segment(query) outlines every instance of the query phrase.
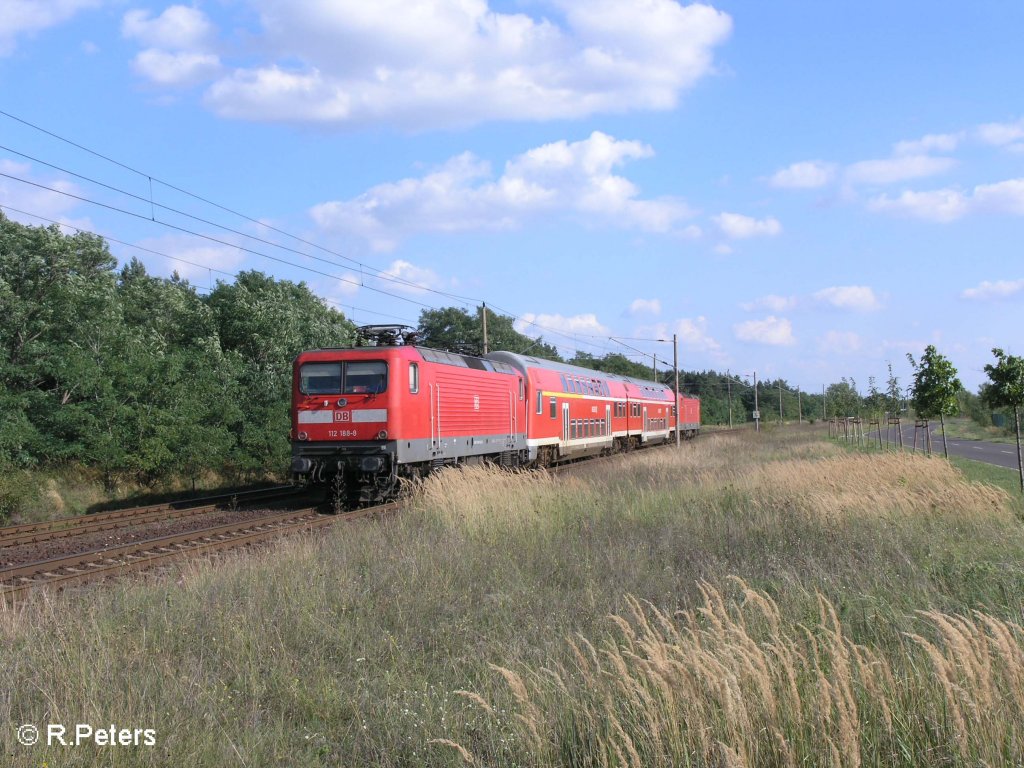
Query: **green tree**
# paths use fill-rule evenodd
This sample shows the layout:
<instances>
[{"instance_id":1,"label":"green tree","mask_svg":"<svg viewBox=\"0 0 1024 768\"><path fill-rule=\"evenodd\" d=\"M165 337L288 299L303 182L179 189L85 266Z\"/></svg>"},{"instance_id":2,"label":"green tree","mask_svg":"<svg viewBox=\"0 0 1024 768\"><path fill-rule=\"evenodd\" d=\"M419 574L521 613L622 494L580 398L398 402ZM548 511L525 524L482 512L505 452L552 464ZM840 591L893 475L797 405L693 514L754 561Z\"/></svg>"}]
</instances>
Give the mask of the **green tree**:
<instances>
[{"instance_id":1,"label":"green tree","mask_svg":"<svg viewBox=\"0 0 1024 768\"><path fill-rule=\"evenodd\" d=\"M578 352L569 362L570 364L598 371L648 380L654 380L654 373L652 368L631 360L621 353L608 353L601 357L596 357L591 354L583 352Z\"/></svg>"},{"instance_id":2,"label":"green tree","mask_svg":"<svg viewBox=\"0 0 1024 768\"><path fill-rule=\"evenodd\" d=\"M120 324L113 270L115 262L102 238L87 234L64 235L58 227L29 227L0 216L0 358L0 386L5 414L0 420L0 459L23 465L83 459L87 455L96 434L95 410L111 403L115 397L103 372L105 363L117 350L116 338Z\"/></svg>"},{"instance_id":3,"label":"green tree","mask_svg":"<svg viewBox=\"0 0 1024 768\"><path fill-rule=\"evenodd\" d=\"M984 369L990 380L989 384L983 389L982 396L992 407L1009 407L1013 409L1021 490L1024 494L1024 463L1021 450L1019 410L1024 404L1024 358L1007 354L1001 349L995 347L992 351L997 360L996 365L987 364Z\"/></svg>"},{"instance_id":4,"label":"green tree","mask_svg":"<svg viewBox=\"0 0 1024 768\"><path fill-rule=\"evenodd\" d=\"M885 401L885 406L890 416L898 416L901 407L902 391L899 385L899 378L894 374L891 361L888 364L888 375L886 384Z\"/></svg>"},{"instance_id":5,"label":"green tree","mask_svg":"<svg viewBox=\"0 0 1024 768\"><path fill-rule=\"evenodd\" d=\"M831 416L841 418L859 415L862 407L862 400L856 389L855 379L843 377L840 382L829 385L826 391L826 399Z\"/></svg>"},{"instance_id":6,"label":"green tree","mask_svg":"<svg viewBox=\"0 0 1024 768\"><path fill-rule=\"evenodd\" d=\"M964 387L957 377L957 370L948 359L938 352L933 345L928 345L919 361L908 353L907 358L914 371L914 379L911 388L913 406L918 417L926 419L939 417L942 431L944 455L948 460L948 454L944 424L944 416L958 414L958 395Z\"/></svg>"},{"instance_id":7,"label":"green tree","mask_svg":"<svg viewBox=\"0 0 1024 768\"><path fill-rule=\"evenodd\" d=\"M420 341L425 346L467 354L478 355L483 353L483 332L480 307L472 315L466 309L455 307L447 307L439 309L429 309L422 311L419 319ZM553 360L561 360L556 348L544 342L542 337L532 338L515 330L514 318L496 313L487 309L488 349L505 351Z\"/></svg>"},{"instance_id":8,"label":"green tree","mask_svg":"<svg viewBox=\"0 0 1024 768\"><path fill-rule=\"evenodd\" d=\"M207 298L227 366L232 369L242 401L241 419L233 426L235 440L234 461L236 468L247 473L264 471L269 467L285 467L289 453L289 408L292 361L303 349L350 346L355 340L355 328L341 313L328 307L305 284L275 279L257 271L241 272L234 283L219 282Z\"/></svg>"}]
</instances>

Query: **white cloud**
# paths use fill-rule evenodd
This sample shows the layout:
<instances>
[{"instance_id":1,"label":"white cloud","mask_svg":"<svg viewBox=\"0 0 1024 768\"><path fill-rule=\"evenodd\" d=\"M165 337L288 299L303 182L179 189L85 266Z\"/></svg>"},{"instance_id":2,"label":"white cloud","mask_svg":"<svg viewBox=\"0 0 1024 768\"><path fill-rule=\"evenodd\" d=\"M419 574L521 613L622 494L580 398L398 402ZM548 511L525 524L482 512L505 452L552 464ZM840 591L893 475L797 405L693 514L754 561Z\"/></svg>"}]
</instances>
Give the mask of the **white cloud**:
<instances>
[{"instance_id":1,"label":"white cloud","mask_svg":"<svg viewBox=\"0 0 1024 768\"><path fill-rule=\"evenodd\" d=\"M752 320L739 323L733 326L734 334L738 340L776 346L790 346L795 344L796 340L793 335L791 322L787 319L770 315L762 320Z\"/></svg>"},{"instance_id":2,"label":"white cloud","mask_svg":"<svg viewBox=\"0 0 1024 768\"><path fill-rule=\"evenodd\" d=\"M568 213L599 226L608 224L654 232L669 233L683 220L694 214L683 201L672 198L642 199L635 184L613 170L630 160L648 158L654 153L649 146L635 141L621 141L596 131L588 139L570 143L563 140L532 149L508 161L502 175L495 179L489 165L468 152L453 158L426 176L377 185L354 199L321 203L309 210L313 220L324 230L354 234L368 240L376 250L390 250L402 236L412 232L453 232L480 229L489 230L514 228L533 215ZM678 234L690 236L686 228Z\"/></svg>"},{"instance_id":3,"label":"white cloud","mask_svg":"<svg viewBox=\"0 0 1024 768\"><path fill-rule=\"evenodd\" d=\"M1021 147L1021 143L1024 138L1024 117L1016 122L1004 123L989 123L978 126L977 131L978 138L984 143L994 146L1010 148Z\"/></svg>"},{"instance_id":4,"label":"white cloud","mask_svg":"<svg viewBox=\"0 0 1024 768\"><path fill-rule=\"evenodd\" d=\"M27 35L31 36L43 30L66 21L80 11L99 6L103 0L4 0L0 5L0 57L12 54L16 48L18 38Z\"/></svg>"},{"instance_id":5,"label":"white cloud","mask_svg":"<svg viewBox=\"0 0 1024 768\"><path fill-rule=\"evenodd\" d=\"M837 286L826 288L813 293L813 298L818 302L830 305L836 308L865 312L879 309L881 305L872 288L865 286Z\"/></svg>"},{"instance_id":6,"label":"white cloud","mask_svg":"<svg viewBox=\"0 0 1024 768\"><path fill-rule=\"evenodd\" d=\"M140 52L133 60L133 67L137 73L157 84L166 86L179 85L192 85L203 81L211 74L220 69L220 59L213 54L194 52L170 52L157 49L147 49Z\"/></svg>"},{"instance_id":7,"label":"white cloud","mask_svg":"<svg viewBox=\"0 0 1024 768\"><path fill-rule=\"evenodd\" d=\"M734 249L726 243L718 243L714 248L714 252L719 255L724 256L731 255L734 251Z\"/></svg>"},{"instance_id":8,"label":"white cloud","mask_svg":"<svg viewBox=\"0 0 1024 768\"><path fill-rule=\"evenodd\" d=\"M149 10L130 10L123 16L122 33L125 38L137 40L148 47L138 53L133 60L133 67L137 74L160 86L190 86L206 81L221 71L220 57L211 50L216 30L204 13L195 8L173 4L156 17L151 17Z\"/></svg>"},{"instance_id":9,"label":"white cloud","mask_svg":"<svg viewBox=\"0 0 1024 768\"><path fill-rule=\"evenodd\" d=\"M135 244L143 248L149 249L173 258L146 257L147 262L157 274L169 274L175 271L183 278L196 284L205 286L227 278L216 271L233 273L242 265L246 258L246 253L237 247L207 242L183 234L172 234L164 236L140 240ZM133 256L133 251L125 249L124 256Z\"/></svg>"},{"instance_id":10,"label":"white cloud","mask_svg":"<svg viewBox=\"0 0 1024 768\"><path fill-rule=\"evenodd\" d=\"M882 185L931 176L947 171L955 165L956 161L951 158L919 155L903 155L886 159L861 161L848 166L845 172L845 178L848 183L855 184Z\"/></svg>"},{"instance_id":11,"label":"white cloud","mask_svg":"<svg viewBox=\"0 0 1024 768\"><path fill-rule=\"evenodd\" d=\"M868 206L870 210L920 218L944 223L956 220L970 213L991 213L1024 216L1024 177L990 184L976 186L970 195L951 188L923 192L905 191L896 199L884 194L869 201Z\"/></svg>"},{"instance_id":12,"label":"white cloud","mask_svg":"<svg viewBox=\"0 0 1024 768\"><path fill-rule=\"evenodd\" d=\"M787 167L779 170L768 180L771 185L778 188L818 188L826 185L834 179L836 172L836 164L815 160L794 163Z\"/></svg>"},{"instance_id":13,"label":"white cloud","mask_svg":"<svg viewBox=\"0 0 1024 768\"><path fill-rule=\"evenodd\" d=\"M633 301L630 306L629 311L630 315L645 314L661 315L661 303L659 299L646 299L638 298Z\"/></svg>"},{"instance_id":14,"label":"white cloud","mask_svg":"<svg viewBox=\"0 0 1024 768\"><path fill-rule=\"evenodd\" d=\"M533 337L554 331L570 335L578 334L585 335L603 336L607 337L611 333L609 329L599 322L595 314L589 313L566 317L559 314L544 314L524 313L514 324L514 328L519 332Z\"/></svg>"},{"instance_id":15,"label":"white cloud","mask_svg":"<svg viewBox=\"0 0 1024 768\"><path fill-rule=\"evenodd\" d=\"M924 192L904 191L898 198L891 198L887 195L882 195L869 201L868 206L869 210L907 216L945 223L959 218L966 214L969 206L968 201L960 191L949 188Z\"/></svg>"},{"instance_id":16,"label":"white cloud","mask_svg":"<svg viewBox=\"0 0 1024 768\"><path fill-rule=\"evenodd\" d=\"M747 311L752 311L765 310L776 313L787 311L795 308L797 301L795 297L788 297L771 294L758 298L753 301L740 304L741 308Z\"/></svg>"},{"instance_id":17,"label":"white cloud","mask_svg":"<svg viewBox=\"0 0 1024 768\"><path fill-rule=\"evenodd\" d=\"M912 156L925 154L931 152L951 152L956 149L963 137L963 133L953 134L929 134L916 140L898 142L893 149L895 155L908 155Z\"/></svg>"},{"instance_id":18,"label":"white cloud","mask_svg":"<svg viewBox=\"0 0 1024 768\"><path fill-rule=\"evenodd\" d=\"M1024 178L1018 178L992 184L975 186L973 197L974 206L978 209L987 212L1004 213L1012 215L1024 215Z\"/></svg>"},{"instance_id":19,"label":"white cloud","mask_svg":"<svg viewBox=\"0 0 1024 768\"><path fill-rule=\"evenodd\" d=\"M338 279L332 280L320 280L315 283L315 291L331 304L343 304L345 300L358 294L363 284L363 276L353 272L345 272L338 275Z\"/></svg>"},{"instance_id":20,"label":"white cloud","mask_svg":"<svg viewBox=\"0 0 1024 768\"><path fill-rule=\"evenodd\" d=\"M774 236L779 234L782 230L780 222L772 216L760 220L741 214L724 212L712 218L726 236L733 239L743 239L758 236Z\"/></svg>"},{"instance_id":21,"label":"white cloud","mask_svg":"<svg viewBox=\"0 0 1024 768\"><path fill-rule=\"evenodd\" d=\"M408 261L400 259L392 262L388 268L381 273L385 280L380 282L389 291L393 290L413 294L421 294L430 289L437 289L443 287L442 280L433 270L415 265ZM369 278L367 280L377 280L377 278Z\"/></svg>"},{"instance_id":22,"label":"white cloud","mask_svg":"<svg viewBox=\"0 0 1024 768\"><path fill-rule=\"evenodd\" d=\"M960 294L963 298L982 301L1005 299L1024 291L1024 279L1012 280L983 281L976 287L966 289Z\"/></svg>"},{"instance_id":23,"label":"white cloud","mask_svg":"<svg viewBox=\"0 0 1024 768\"><path fill-rule=\"evenodd\" d=\"M695 318L684 318L677 321L674 326L674 331L678 336L681 357L686 357L687 352L694 350L701 352L706 352L719 359L723 357L721 346L708 332L708 322L706 316L699 316Z\"/></svg>"},{"instance_id":24,"label":"white cloud","mask_svg":"<svg viewBox=\"0 0 1024 768\"><path fill-rule=\"evenodd\" d=\"M202 11L192 7L173 5L167 8L157 17L151 19L149 10L131 10L125 13L122 22L122 34L127 38L137 40L147 46L164 49L181 50L192 50L206 46L213 39L214 27Z\"/></svg>"},{"instance_id":25,"label":"white cloud","mask_svg":"<svg viewBox=\"0 0 1024 768\"><path fill-rule=\"evenodd\" d=\"M856 352L862 348L863 342L860 336L856 332L830 330L819 341L819 347L822 352L837 352L842 354Z\"/></svg>"},{"instance_id":26,"label":"white cloud","mask_svg":"<svg viewBox=\"0 0 1024 768\"><path fill-rule=\"evenodd\" d=\"M413 130L469 125L488 120L531 120L576 119L599 113L621 113L639 109L665 110L675 107L682 92L713 72L713 52L731 33L731 17L705 4L682 5L674 0L547 0L518 7L539 8L537 16L493 10L486 0L363 1L359 0L249 0L260 19L263 62L242 65L211 84L205 102L221 116L251 120L328 122L359 125L383 122Z\"/></svg>"},{"instance_id":27,"label":"white cloud","mask_svg":"<svg viewBox=\"0 0 1024 768\"><path fill-rule=\"evenodd\" d=\"M0 157L0 171L58 191L54 192L7 178L0 178L0 202L49 220L86 230L92 230L91 219L72 215L82 204L68 195L83 195L84 191L74 183L65 179L41 177L35 174L30 163L21 163ZM27 216L4 208L5 215L14 220L34 226L48 226L49 222L35 216Z\"/></svg>"},{"instance_id":28,"label":"white cloud","mask_svg":"<svg viewBox=\"0 0 1024 768\"><path fill-rule=\"evenodd\" d=\"M706 353L718 361L727 359L720 344L710 333L708 327L709 323L705 315L694 318L681 318L672 323L660 322L650 325L642 325L634 328L633 335L644 338L670 340L675 333L678 337L680 364L684 368L686 359L692 361L692 352ZM658 354L658 359L666 361L671 359L671 350L666 349Z\"/></svg>"}]
</instances>

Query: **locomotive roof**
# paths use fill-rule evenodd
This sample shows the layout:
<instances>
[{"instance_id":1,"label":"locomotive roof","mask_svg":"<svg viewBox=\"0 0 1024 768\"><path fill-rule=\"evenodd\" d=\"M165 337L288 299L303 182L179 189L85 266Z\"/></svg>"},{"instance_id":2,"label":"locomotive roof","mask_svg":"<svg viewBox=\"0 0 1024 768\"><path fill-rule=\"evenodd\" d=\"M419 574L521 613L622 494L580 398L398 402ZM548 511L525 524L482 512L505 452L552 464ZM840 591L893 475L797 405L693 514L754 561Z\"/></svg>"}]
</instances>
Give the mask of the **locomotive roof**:
<instances>
[{"instance_id":1,"label":"locomotive roof","mask_svg":"<svg viewBox=\"0 0 1024 768\"><path fill-rule=\"evenodd\" d=\"M342 347L333 347L305 350L302 354L313 352L372 352L378 350L398 350L415 349L425 361L478 370L482 370L514 375L518 373L515 366L506 362L453 352L415 345L381 345L379 346Z\"/></svg>"},{"instance_id":2,"label":"locomotive roof","mask_svg":"<svg viewBox=\"0 0 1024 768\"><path fill-rule=\"evenodd\" d=\"M662 383L644 379L596 370L536 357L503 351L498 351L487 354L488 359L504 361L513 365L525 374L528 367L538 367L562 373L566 373L579 376L594 377L627 382L640 387L649 387L654 386L664 389L672 389Z\"/></svg>"}]
</instances>

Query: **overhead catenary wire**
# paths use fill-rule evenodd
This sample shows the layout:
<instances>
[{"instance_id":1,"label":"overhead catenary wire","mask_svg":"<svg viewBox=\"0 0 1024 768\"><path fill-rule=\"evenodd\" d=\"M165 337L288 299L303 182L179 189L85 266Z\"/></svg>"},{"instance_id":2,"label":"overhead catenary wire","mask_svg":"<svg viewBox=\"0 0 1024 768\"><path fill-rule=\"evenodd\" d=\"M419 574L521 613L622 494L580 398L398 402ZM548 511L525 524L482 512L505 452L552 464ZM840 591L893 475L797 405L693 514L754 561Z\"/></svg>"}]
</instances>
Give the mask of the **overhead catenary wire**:
<instances>
[{"instance_id":1,"label":"overhead catenary wire","mask_svg":"<svg viewBox=\"0 0 1024 768\"><path fill-rule=\"evenodd\" d=\"M0 176L119 213L161 225L185 234L230 247L295 268L342 282L366 288L377 293L428 309L437 309L431 305L366 284L362 277L363 271L371 273L373 278L465 303L487 304L520 323L571 341L572 345L555 343L554 346L580 353L579 343L608 354L616 351L602 342L609 337L596 334L572 333L540 324L484 301L440 290L392 275L317 243L255 218L139 169L1 109L0 115L146 179L150 192L148 197L133 193L2 145L3 150L147 204L150 209L149 216L4 173ZM240 245L222 240L157 218L154 210L158 208L260 243L321 262L341 267L345 265L206 219L155 201L152 194L153 182L259 226L339 258L360 269L359 281L327 273Z\"/></svg>"},{"instance_id":2,"label":"overhead catenary wire","mask_svg":"<svg viewBox=\"0 0 1024 768\"><path fill-rule=\"evenodd\" d=\"M149 248L114 238L107 235L11 206L5 203L0 203L0 209L35 218L48 223L74 230L80 233L92 235L114 243L146 253L162 257L175 262L185 264L232 278L237 279L239 274L223 270ZM349 308L355 312L370 314L388 318L406 323L413 324L409 319L343 302L320 296L320 300L340 309ZM213 288L186 281L190 287L201 292L210 292Z\"/></svg>"},{"instance_id":3,"label":"overhead catenary wire","mask_svg":"<svg viewBox=\"0 0 1024 768\"><path fill-rule=\"evenodd\" d=\"M385 275L384 270L380 270L315 242L294 234L166 181L83 145L8 112L0 110L1 115L42 133L137 175L147 180L151 189L154 182L199 201L212 206L250 222L342 259L361 269L374 273L375 277L402 284L449 298L464 302L479 302L480 300L454 294L419 284L394 275ZM152 191L149 198L144 198L62 168L6 147L0 147L20 156L62 171L152 204ZM239 233L244 236L259 240L253 235ZM318 258L303 252L295 251L311 258ZM217 224L212 224L225 229L230 229ZM190 215L179 211L174 211L183 215ZM276 247L287 248L275 243Z\"/></svg>"}]
</instances>

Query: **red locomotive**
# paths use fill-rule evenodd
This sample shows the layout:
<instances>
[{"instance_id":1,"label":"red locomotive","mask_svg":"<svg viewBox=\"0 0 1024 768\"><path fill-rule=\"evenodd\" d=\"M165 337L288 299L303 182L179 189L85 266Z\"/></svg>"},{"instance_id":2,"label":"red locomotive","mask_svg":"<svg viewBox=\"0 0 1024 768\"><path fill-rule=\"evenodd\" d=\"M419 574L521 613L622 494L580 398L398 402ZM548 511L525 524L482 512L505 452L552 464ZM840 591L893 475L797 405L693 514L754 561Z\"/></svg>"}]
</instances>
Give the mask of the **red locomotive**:
<instances>
[{"instance_id":1,"label":"red locomotive","mask_svg":"<svg viewBox=\"0 0 1024 768\"><path fill-rule=\"evenodd\" d=\"M422 476L440 466L491 461L507 467L550 464L674 439L676 430L689 439L700 429L700 400L680 395L673 409L673 390L660 383L596 371L509 352L493 352L481 358L403 343L400 329L389 326L375 329L376 346L303 351L294 362L292 420L292 474L296 479L315 483L336 482L351 503L375 503L394 496L402 479Z\"/></svg>"}]
</instances>

